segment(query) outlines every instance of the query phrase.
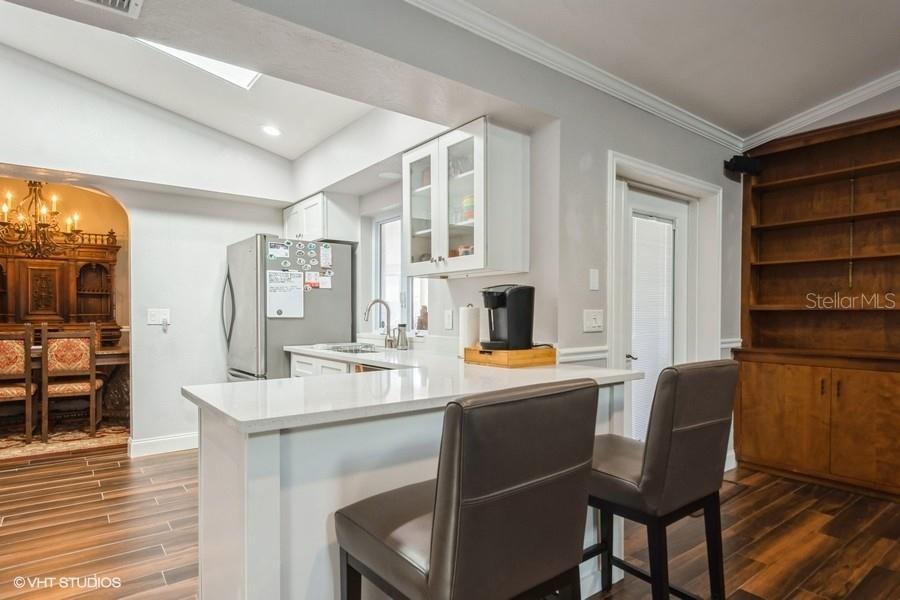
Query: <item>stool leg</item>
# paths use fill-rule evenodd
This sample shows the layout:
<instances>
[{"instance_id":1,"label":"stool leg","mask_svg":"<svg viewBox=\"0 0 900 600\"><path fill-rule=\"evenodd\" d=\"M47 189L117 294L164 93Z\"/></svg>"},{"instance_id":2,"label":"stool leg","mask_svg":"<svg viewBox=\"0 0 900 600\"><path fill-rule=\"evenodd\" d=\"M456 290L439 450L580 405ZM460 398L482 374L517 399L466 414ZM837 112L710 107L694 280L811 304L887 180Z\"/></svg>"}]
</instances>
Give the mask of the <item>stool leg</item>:
<instances>
[{"instance_id":1,"label":"stool leg","mask_svg":"<svg viewBox=\"0 0 900 600\"><path fill-rule=\"evenodd\" d=\"M582 596L581 594L580 577L580 571L578 567L576 567L571 570L570 598L573 600L581 600Z\"/></svg>"},{"instance_id":2,"label":"stool leg","mask_svg":"<svg viewBox=\"0 0 900 600\"><path fill-rule=\"evenodd\" d=\"M612 511L606 508L600 508L600 540L607 550L600 555L601 563L601 590L605 592L610 590L612 586L612 561L614 540L613 527L613 515Z\"/></svg>"},{"instance_id":3,"label":"stool leg","mask_svg":"<svg viewBox=\"0 0 900 600\"><path fill-rule=\"evenodd\" d=\"M712 600L724 600L725 596L724 562L723 557L723 549L721 528L720 499L718 491L706 500L704 508L705 533L708 558L709 578L711 596Z\"/></svg>"},{"instance_id":4,"label":"stool leg","mask_svg":"<svg viewBox=\"0 0 900 600\"><path fill-rule=\"evenodd\" d=\"M361 600L361 574L350 565L348 561L348 553L344 550L340 548L340 572L341 600Z\"/></svg>"},{"instance_id":5,"label":"stool leg","mask_svg":"<svg viewBox=\"0 0 900 600\"><path fill-rule=\"evenodd\" d=\"M660 519L652 519L647 525L651 580L652 600L669 600L669 590L667 556L667 542L665 525Z\"/></svg>"}]
</instances>

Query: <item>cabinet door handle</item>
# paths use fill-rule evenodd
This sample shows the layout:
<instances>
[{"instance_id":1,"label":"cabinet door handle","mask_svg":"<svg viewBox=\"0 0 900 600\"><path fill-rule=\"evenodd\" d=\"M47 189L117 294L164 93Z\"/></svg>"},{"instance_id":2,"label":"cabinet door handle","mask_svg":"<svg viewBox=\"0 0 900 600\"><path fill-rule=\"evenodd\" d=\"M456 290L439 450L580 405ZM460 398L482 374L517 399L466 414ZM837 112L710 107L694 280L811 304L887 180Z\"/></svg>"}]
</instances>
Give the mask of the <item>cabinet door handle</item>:
<instances>
[{"instance_id":1,"label":"cabinet door handle","mask_svg":"<svg viewBox=\"0 0 900 600\"><path fill-rule=\"evenodd\" d=\"M826 383L824 378L822 379L821 380L821 387L820 394L823 395L825 394L825 387Z\"/></svg>"},{"instance_id":2,"label":"cabinet door handle","mask_svg":"<svg viewBox=\"0 0 900 600\"><path fill-rule=\"evenodd\" d=\"M842 388L842 383L839 379L836 384L836 393L838 398L842 397L841 396Z\"/></svg>"}]
</instances>

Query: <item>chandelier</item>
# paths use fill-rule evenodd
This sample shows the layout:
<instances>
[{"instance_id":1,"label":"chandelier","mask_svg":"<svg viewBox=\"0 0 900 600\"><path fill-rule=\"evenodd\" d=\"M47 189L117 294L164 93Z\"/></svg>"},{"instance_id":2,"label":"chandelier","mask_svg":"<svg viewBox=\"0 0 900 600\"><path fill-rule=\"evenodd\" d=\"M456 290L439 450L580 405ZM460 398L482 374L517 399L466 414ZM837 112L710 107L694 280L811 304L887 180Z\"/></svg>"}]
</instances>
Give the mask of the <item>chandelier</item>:
<instances>
[{"instance_id":1,"label":"chandelier","mask_svg":"<svg viewBox=\"0 0 900 600\"><path fill-rule=\"evenodd\" d=\"M19 248L26 255L37 258L44 258L74 250L83 244L82 231L79 227L79 216L77 212L65 219L65 232L61 228L59 223L60 215L58 208L59 199L56 194L52 195L49 202L43 196L43 181L27 181L28 193L15 207L11 207L13 196L7 191L5 201L0 208L0 244Z\"/></svg>"}]
</instances>

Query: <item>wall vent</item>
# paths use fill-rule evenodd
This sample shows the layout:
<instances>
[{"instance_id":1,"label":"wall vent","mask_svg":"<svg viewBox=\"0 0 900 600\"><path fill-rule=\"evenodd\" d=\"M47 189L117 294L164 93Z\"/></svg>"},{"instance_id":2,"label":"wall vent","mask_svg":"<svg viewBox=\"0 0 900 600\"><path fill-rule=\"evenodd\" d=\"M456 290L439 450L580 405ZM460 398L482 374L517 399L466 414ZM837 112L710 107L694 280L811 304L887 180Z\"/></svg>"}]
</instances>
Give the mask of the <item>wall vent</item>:
<instances>
[{"instance_id":1,"label":"wall vent","mask_svg":"<svg viewBox=\"0 0 900 600\"><path fill-rule=\"evenodd\" d=\"M77 2L90 5L111 12L137 19L140 13L143 0L74 0Z\"/></svg>"}]
</instances>

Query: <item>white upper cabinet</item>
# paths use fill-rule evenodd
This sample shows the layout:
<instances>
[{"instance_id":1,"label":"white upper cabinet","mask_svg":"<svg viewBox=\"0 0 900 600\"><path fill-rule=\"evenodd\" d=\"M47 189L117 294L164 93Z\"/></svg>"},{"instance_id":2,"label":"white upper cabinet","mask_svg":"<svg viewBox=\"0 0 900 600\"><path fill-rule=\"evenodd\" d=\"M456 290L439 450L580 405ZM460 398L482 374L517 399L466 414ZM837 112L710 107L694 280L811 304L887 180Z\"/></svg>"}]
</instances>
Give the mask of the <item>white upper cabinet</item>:
<instances>
[{"instance_id":1,"label":"white upper cabinet","mask_svg":"<svg viewBox=\"0 0 900 600\"><path fill-rule=\"evenodd\" d=\"M360 234L359 203L355 196L325 192L321 192L284 209L284 237L312 241L325 240L359 242Z\"/></svg>"},{"instance_id":2,"label":"white upper cabinet","mask_svg":"<svg viewBox=\"0 0 900 600\"><path fill-rule=\"evenodd\" d=\"M529 269L529 140L527 136L495 126L481 118L403 154L403 223L406 270L410 276L453 277L523 272Z\"/></svg>"}]
</instances>

